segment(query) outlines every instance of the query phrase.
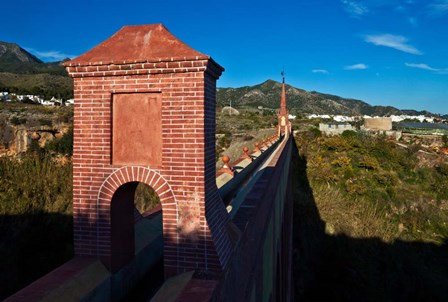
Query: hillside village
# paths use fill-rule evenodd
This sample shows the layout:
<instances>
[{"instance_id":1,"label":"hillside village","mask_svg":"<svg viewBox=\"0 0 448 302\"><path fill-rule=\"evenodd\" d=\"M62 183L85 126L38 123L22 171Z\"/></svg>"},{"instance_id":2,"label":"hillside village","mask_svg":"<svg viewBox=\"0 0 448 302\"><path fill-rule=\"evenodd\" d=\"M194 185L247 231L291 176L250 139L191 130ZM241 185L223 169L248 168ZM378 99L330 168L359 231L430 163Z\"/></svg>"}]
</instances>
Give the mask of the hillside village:
<instances>
[{"instance_id":1,"label":"hillside village","mask_svg":"<svg viewBox=\"0 0 448 302\"><path fill-rule=\"evenodd\" d=\"M74 99L63 100L62 98L53 97L49 100L45 100L44 97L35 95L24 95L6 92L0 92L0 101L8 102L12 102L14 101L22 103L33 104L48 106L67 106L74 105Z\"/></svg>"},{"instance_id":2,"label":"hillside village","mask_svg":"<svg viewBox=\"0 0 448 302\"><path fill-rule=\"evenodd\" d=\"M406 148L413 144L419 145L426 151L448 155L448 125L447 120L432 117L420 116L408 116L408 115L384 117L372 117L367 115L354 117L321 115L309 115L307 119L314 120L312 119L324 120L324 122L319 122L319 131L328 136L342 135L346 131L354 131L363 133L372 136L383 135L400 146Z\"/></svg>"},{"instance_id":3,"label":"hillside village","mask_svg":"<svg viewBox=\"0 0 448 302\"><path fill-rule=\"evenodd\" d=\"M387 117L390 117L392 122L401 122L407 120L415 120L420 122L431 123L441 123L448 124L448 120L443 118L431 116L421 115L407 115L409 114L395 115L393 114ZM378 118L384 116L377 116L365 115L355 116L335 115L321 114L323 115L315 114L311 114L306 117L309 119L319 118L322 119L331 119L337 122L354 122L358 121L363 118Z\"/></svg>"},{"instance_id":4,"label":"hillside village","mask_svg":"<svg viewBox=\"0 0 448 302\"><path fill-rule=\"evenodd\" d=\"M444 140L448 134L448 120L437 116L400 114L402 115L378 116L363 115L321 114L294 115L289 113L289 119L294 122L304 118L314 123L318 121L316 125L320 131L328 136L340 135L347 130L356 131L375 136L382 135L389 137L389 139L401 144L419 143L425 150L442 154L448 154L447 146ZM0 149L0 155L14 155L29 150L38 132L39 136L38 144L42 147L49 141L60 135L59 133L65 133L70 126L67 119L64 123L55 122L42 124L44 120L53 119L48 114L32 113L40 108L53 108L73 106L75 100L71 99L66 100L54 98L47 100L40 96L30 95L23 95L5 92L0 92L0 103L9 104L14 106L27 105L35 110L22 109L18 111L5 109L0 117L0 121L4 126L0 133L0 139L3 143ZM225 106L221 113L217 113L217 117L223 118L232 116L237 119L246 120L248 114L254 114L253 110L257 109L241 108L241 116L239 111L233 108L234 113L230 114ZM222 134L217 132L217 148L221 149ZM67 108L69 112L60 112L56 115L72 115L72 109ZM258 109L258 114L263 115L268 108ZM53 124L50 128L47 124Z\"/></svg>"}]
</instances>

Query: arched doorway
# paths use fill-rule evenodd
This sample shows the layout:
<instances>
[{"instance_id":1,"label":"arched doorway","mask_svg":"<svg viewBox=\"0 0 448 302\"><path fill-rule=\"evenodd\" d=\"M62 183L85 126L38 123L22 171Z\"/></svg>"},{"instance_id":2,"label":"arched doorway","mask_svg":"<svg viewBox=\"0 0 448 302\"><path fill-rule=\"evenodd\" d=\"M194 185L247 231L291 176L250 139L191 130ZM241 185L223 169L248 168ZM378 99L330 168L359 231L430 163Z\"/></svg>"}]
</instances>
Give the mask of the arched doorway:
<instances>
[{"instance_id":1,"label":"arched doorway","mask_svg":"<svg viewBox=\"0 0 448 302\"><path fill-rule=\"evenodd\" d=\"M111 271L115 273L132 261L143 245L151 244L151 239L162 235L162 217L160 201L156 192L147 184L135 181L122 184L115 192L112 197L110 206L111 228ZM145 232L160 232L160 234L145 234ZM160 255L163 255L163 246L156 245L161 249Z\"/></svg>"},{"instance_id":2,"label":"arched doorway","mask_svg":"<svg viewBox=\"0 0 448 302\"><path fill-rule=\"evenodd\" d=\"M127 166L116 170L107 177L99 190L97 199L99 223L97 230L97 247L101 254L101 259L105 266L114 274L130 263L134 266L132 275L138 274L140 279L145 275L151 272L155 259L162 259L162 264L158 263L162 267L160 275L166 274L165 263L176 263L175 254L165 252L177 246L176 230L172 228L177 220L177 202L170 185L159 172L146 167L134 166ZM148 211L147 202L138 202L139 191L143 191L141 195L158 196L161 202L152 211ZM154 189L150 194L146 192L149 187ZM141 209L141 214L136 208Z\"/></svg>"}]
</instances>

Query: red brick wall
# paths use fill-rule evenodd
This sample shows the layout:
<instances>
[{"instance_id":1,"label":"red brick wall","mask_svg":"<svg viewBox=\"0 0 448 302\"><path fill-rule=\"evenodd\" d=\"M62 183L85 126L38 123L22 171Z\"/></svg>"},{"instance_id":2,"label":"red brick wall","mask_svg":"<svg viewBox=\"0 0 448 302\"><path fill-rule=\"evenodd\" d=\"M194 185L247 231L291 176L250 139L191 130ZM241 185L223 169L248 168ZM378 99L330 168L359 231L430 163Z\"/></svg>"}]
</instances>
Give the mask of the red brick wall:
<instances>
[{"instance_id":1,"label":"red brick wall","mask_svg":"<svg viewBox=\"0 0 448 302\"><path fill-rule=\"evenodd\" d=\"M123 184L133 181L143 182L153 187L161 199L163 214L165 272L169 275L191 269L220 272L227 262L231 246L224 225L229 219L216 189L215 180L215 100L216 80L223 70L214 61L191 58L192 60L149 63L138 63L85 66L68 66L67 70L74 79L75 97L73 175L73 196L75 255L97 255L108 265L111 257L110 203L114 192ZM157 168L149 166L123 166L111 164L112 93L159 92L162 98L162 166Z\"/></svg>"}]
</instances>

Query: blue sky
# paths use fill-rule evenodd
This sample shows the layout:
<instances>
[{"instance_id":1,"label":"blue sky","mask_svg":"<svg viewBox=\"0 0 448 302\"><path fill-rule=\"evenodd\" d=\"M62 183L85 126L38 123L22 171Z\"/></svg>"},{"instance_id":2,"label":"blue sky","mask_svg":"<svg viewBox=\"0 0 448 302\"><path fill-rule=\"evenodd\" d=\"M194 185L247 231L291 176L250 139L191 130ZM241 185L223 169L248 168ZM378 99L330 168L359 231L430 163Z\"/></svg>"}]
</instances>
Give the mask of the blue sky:
<instances>
[{"instance_id":1,"label":"blue sky","mask_svg":"<svg viewBox=\"0 0 448 302\"><path fill-rule=\"evenodd\" d=\"M226 69L218 83L218 87L238 87L257 84L269 79L281 80L280 71L285 69L287 83L299 88L334 94L363 100L373 105L390 105L402 109L428 110L437 113L448 114L448 0L383 0L233 1L194 1L150 0L142 1L90 0L66 1L42 0L38 1L16 0L2 3L3 20L0 26L0 40L17 43L45 61L53 61L82 54L106 39L125 25L162 23L176 36L200 52L210 55Z\"/></svg>"}]
</instances>

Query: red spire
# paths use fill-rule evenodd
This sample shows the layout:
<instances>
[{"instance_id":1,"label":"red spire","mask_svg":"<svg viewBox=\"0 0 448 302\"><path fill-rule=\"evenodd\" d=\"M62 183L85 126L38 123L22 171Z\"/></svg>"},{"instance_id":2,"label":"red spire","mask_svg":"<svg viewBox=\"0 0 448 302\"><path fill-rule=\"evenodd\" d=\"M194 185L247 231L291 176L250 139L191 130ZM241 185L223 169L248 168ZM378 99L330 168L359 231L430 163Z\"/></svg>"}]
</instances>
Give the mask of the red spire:
<instances>
[{"instance_id":1,"label":"red spire","mask_svg":"<svg viewBox=\"0 0 448 302\"><path fill-rule=\"evenodd\" d=\"M281 116L285 116L287 115L286 102L286 98L285 87L284 80L283 78L282 88L281 97L280 108L279 115Z\"/></svg>"},{"instance_id":2,"label":"red spire","mask_svg":"<svg viewBox=\"0 0 448 302\"><path fill-rule=\"evenodd\" d=\"M288 112L286 106L286 97L284 76L284 72L282 72L283 79L282 84L282 88L280 105L280 109L278 115L278 135L284 135L287 130L286 130L288 123Z\"/></svg>"}]
</instances>

